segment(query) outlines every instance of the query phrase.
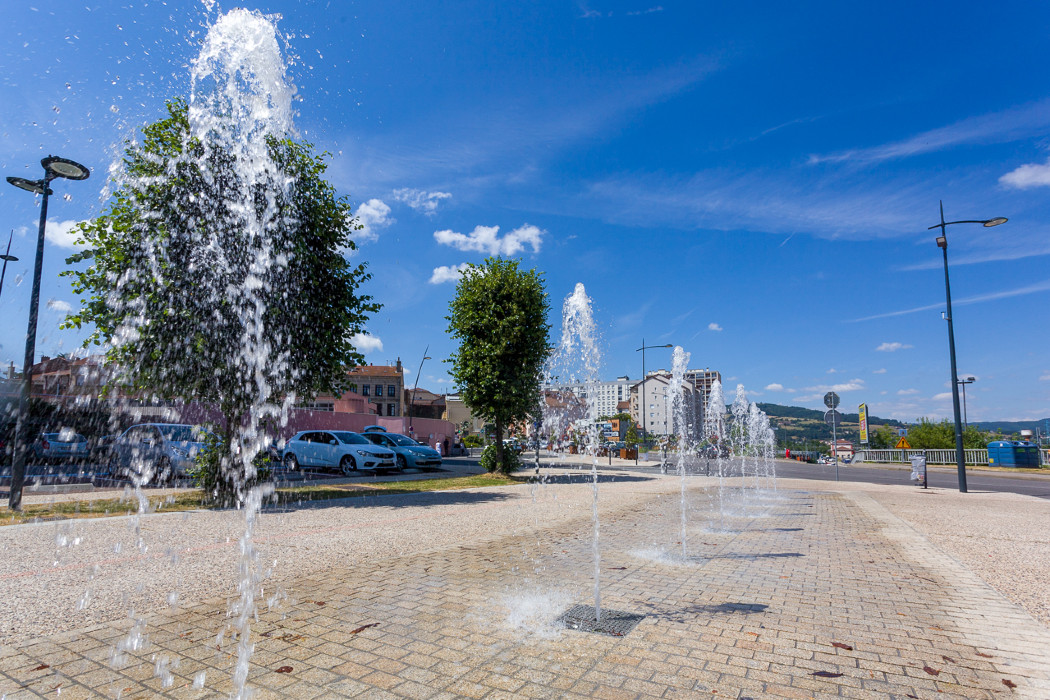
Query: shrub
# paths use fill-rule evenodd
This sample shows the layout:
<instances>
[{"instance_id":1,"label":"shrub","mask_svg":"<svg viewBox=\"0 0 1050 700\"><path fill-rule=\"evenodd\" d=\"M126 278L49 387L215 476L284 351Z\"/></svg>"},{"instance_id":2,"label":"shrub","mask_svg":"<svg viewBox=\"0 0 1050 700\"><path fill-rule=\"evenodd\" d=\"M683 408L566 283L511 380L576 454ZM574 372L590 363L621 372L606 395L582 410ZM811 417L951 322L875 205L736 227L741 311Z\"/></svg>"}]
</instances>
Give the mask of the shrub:
<instances>
[{"instance_id":1,"label":"shrub","mask_svg":"<svg viewBox=\"0 0 1050 700\"><path fill-rule=\"evenodd\" d=\"M490 444L483 450L480 464L488 473L499 472L503 474L509 474L523 466L519 455L515 450L507 449L503 449L503 455L504 463L502 466L497 463L497 454L495 444Z\"/></svg>"}]
</instances>

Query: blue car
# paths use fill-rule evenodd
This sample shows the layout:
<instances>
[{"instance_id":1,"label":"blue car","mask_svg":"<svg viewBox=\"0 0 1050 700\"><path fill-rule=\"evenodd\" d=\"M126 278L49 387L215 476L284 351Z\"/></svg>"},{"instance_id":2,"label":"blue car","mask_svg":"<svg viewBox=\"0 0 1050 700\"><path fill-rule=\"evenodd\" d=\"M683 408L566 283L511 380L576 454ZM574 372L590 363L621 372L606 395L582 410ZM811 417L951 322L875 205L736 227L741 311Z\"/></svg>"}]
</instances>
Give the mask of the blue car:
<instances>
[{"instance_id":1,"label":"blue car","mask_svg":"<svg viewBox=\"0 0 1050 700\"><path fill-rule=\"evenodd\" d=\"M377 446L388 448L396 454L397 468L403 470L410 467L424 470L440 468L442 461L442 457L436 450L420 443L405 435L385 432L381 429L371 428L362 433L364 437Z\"/></svg>"}]
</instances>

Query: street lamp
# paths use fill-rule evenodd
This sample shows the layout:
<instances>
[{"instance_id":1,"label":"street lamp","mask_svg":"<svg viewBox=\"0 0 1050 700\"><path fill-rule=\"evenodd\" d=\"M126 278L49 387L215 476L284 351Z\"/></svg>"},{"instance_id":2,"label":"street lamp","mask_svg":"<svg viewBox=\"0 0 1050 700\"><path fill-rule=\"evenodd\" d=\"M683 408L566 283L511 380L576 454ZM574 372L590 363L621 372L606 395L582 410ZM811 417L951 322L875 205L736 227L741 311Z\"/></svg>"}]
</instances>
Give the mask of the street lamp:
<instances>
[{"instance_id":1,"label":"street lamp","mask_svg":"<svg viewBox=\"0 0 1050 700\"><path fill-rule=\"evenodd\" d=\"M963 417L964 427L968 429L968 423L966 407L966 385L971 384L975 381L975 377L971 376L964 379L958 380L958 384L962 387L963 403Z\"/></svg>"},{"instance_id":2,"label":"street lamp","mask_svg":"<svg viewBox=\"0 0 1050 700\"><path fill-rule=\"evenodd\" d=\"M957 374L952 312L951 306L947 251L946 226L955 224L978 223L986 227L992 227L1008 222L1006 217L998 217L986 220L964 220L949 222L944 222L943 201L940 201L940 223L928 228L929 231L940 227L940 235L936 239L937 246L942 249L943 254L946 294L946 318L948 325L948 332L955 432L957 469L958 473L959 492L967 492L965 465L959 395L959 382Z\"/></svg>"},{"instance_id":3,"label":"street lamp","mask_svg":"<svg viewBox=\"0 0 1050 700\"><path fill-rule=\"evenodd\" d=\"M48 197L53 192L49 186L50 182L57 178L83 180L89 178L90 172L88 168L74 161L49 155L41 160L45 176L39 180L30 180L19 177L6 177L9 183L24 190L42 195L38 234L23 371L23 382L14 440L14 455L9 500L9 509L20 512L25 472L26 455L28 448L25 438L28 406L32 385L32 369L34 362L40 284L44 247Z\"/></svg>"},{"instance_id":4,"label":"street lamp","mask_svg":"<svg viewBox=\"0 0 1050 700\"><path fill-rule=\"evenodd\" d=\"M427 345L417 371L417 375L414 384L412 394L409 406L409 416L410 420L409 429L410 434L414 436L414 428L412 419L414 418L414 402L418 388L418 382L423 364L426 360L433 359L426 354L429 349L429 345Z\"/></svg>"},{"instance_id":5,"label":"street lamp","mask_svg":"<svg viewBox=\"0 0 1050 700\"><path fill-rule=\"evenodd\" d=\"M642 378L641 387L642 409L642 423L643 443L647 445L647 423L645 409L645 391L646 387L645 352L646 349L661 348L671 348L673 344L646 346L643 337L643 344L641 348L635 349L642 352Z\"/></svg>"},{"instance_id":6,"label":"street lamp","mask_svg":"<svg viewBox=\"0 0 1050 700\"><path fill-rule=\"evenodd\" d=\"M9 239L7 249L4 255L0 255L0 259L3 260L2 270L0 270L0 292L2 292L3 283L6 272L6 267L8 262L14 262L19 260L18 258L9 254L14 231L12 229Z\"/></svg>"}]
</instances>

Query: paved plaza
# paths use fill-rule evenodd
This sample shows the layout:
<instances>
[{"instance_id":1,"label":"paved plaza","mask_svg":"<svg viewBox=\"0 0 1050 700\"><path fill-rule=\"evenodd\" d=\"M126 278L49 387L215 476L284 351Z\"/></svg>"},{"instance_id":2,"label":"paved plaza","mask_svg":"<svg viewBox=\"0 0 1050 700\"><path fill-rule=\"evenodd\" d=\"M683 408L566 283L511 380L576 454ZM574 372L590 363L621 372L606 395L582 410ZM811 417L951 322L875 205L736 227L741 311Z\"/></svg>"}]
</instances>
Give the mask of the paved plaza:
<instances>
[{"instance_id":1,"label":"paved plaza","mask_svg":"<svg viewBox=\"0 0 1050 700\"><path fill-rule=\"evenodd\" d=\"M644 616L635 628L620 637L567 629L556 619L573 605L594 605L592 490L584 471L557 470L546 484L329 502L262 514L257 527L258 568L266 572L249 638L254 646L248 681L257 698L652 697L1050 698L1050 630L1043 612L1049 588L1046 540L1050 503L1018 494L958 493L945 490L781 480L775 491L755 492L729 481L720 499L716 478L687 478L685 552L682 547L680 479L612 469L599 487L601 608ZM32 697L190 698L229 696L239 648L232 628L243 516L231 510L2 527L0 693L10 700Z\"/></svg>"}]
</instances>

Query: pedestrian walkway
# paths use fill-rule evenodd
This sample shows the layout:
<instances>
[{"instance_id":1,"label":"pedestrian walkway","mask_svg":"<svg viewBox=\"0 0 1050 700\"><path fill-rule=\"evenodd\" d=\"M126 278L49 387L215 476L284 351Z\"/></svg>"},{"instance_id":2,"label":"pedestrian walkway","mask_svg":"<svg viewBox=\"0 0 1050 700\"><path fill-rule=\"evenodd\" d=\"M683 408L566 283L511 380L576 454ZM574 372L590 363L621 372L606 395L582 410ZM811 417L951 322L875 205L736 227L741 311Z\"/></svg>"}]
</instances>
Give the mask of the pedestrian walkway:
<instances>
[{"instance_id":1,"label":"pedestrian walkway","mask_svg":"<svg viewBox=\"0 0 1050 700\"><path fill-rule=\"evenodd\" d=\"M587 484L518 487L514 504L523 525L514 533L477 543L434 541L434 545L287 579L282 598L262 603L250 635L255 647L248 682L260 698L421 698L600 697L605 698L770 697L937 698L1050 697L1050 632L866 493L801 484L744 503L737 488L728 493L734 509L723 520L714 509L718 501L710 479L690 480L685 551L682 555L676 478L601 485L609 502L601 511L601 607L645 616L636 628L620 637L563 629L555 619L574 604L593 605L592 529L587 509L567 520L530 519L529 508ZM131 622L110 622L2 648L0 655L0 692L8 699L38 697L194 698L229 695L238 651L228 631L228 601L222 598L152 613L146 618L145 637L128 644ZM458 511L465 524L477 515L466 506Z\"/></svg>"}]
</instances>

